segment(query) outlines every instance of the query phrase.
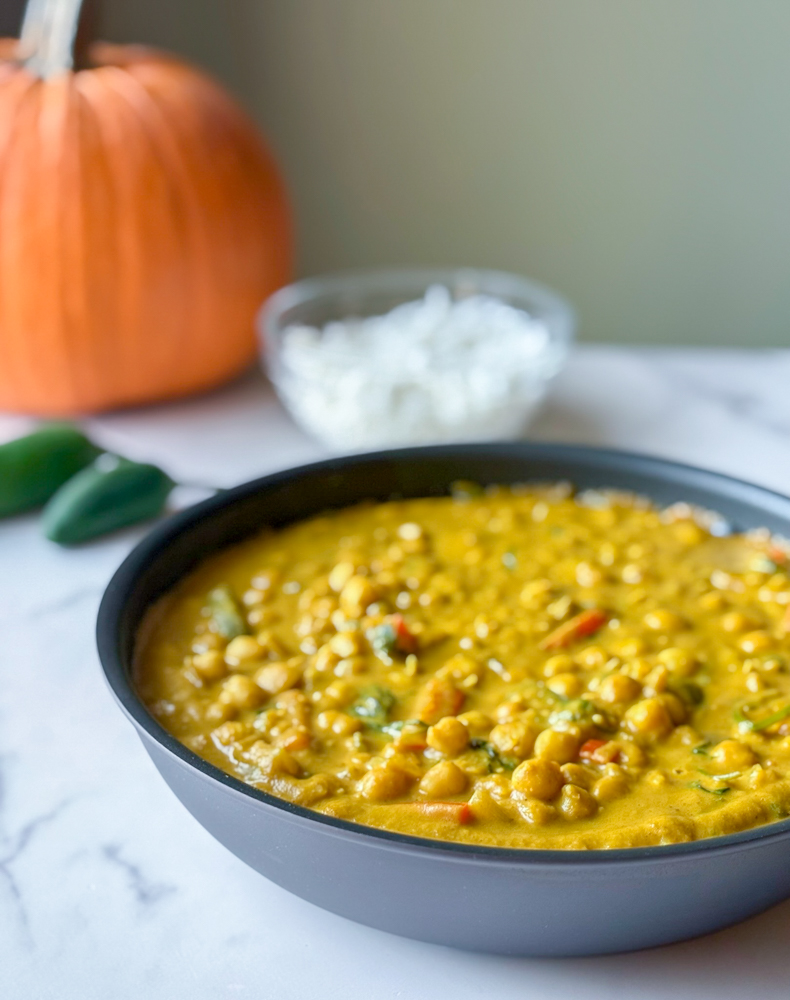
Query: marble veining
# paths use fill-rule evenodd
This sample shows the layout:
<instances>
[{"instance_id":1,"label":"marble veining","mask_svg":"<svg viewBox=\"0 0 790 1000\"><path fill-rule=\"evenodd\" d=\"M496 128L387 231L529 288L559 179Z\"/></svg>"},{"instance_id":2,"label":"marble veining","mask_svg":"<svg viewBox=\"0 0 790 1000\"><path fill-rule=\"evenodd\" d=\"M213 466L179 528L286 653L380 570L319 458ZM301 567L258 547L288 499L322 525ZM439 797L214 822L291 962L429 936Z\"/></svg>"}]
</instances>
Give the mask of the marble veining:
<instances>
[{"instance_id":1,"label":"marble veining","mask_svg":"<svg viewBox=\"0 0 790 1000\"><path fill-rule=\"evenodd\" d=\"M103 844L101 850L102 855L110 864L115 866L125 874L129 888L136 900L141 906L148 907L154 905L167 895L176 891L176 886L161 882L151 882L138 865L130 861L124 856L122 847L117 844Z\"/></svg>"},{"instance_id":2,"label":"marble veining","mask_svg":"<svg viewBox=\"0 0 790 1000\"><path fill-rule=\"evenodd\" d=\"M20 926L23 932L23 938L31 937L28 943L33 944L28 915L22 891L13 871L13 865L31 843L33 839L41 828L54 822L60 814L70 803L72 799L66 799L48 811L27 821L13 837L3 836L3 848L8 851L0 858L0 873L6 882L12 903L16 905ZM0 771L0 781L2 781L2 771Z\"/></svg>"},{"instance_id":3,"label":"marble veining","mask_svg":"<svg viewBox=\"0 0 790 1000\"><path fill-rule=\"evenodd\" d=\"M479 997L593 1000L740 1000L745 996L786 1000L790 903L730 930L703 939L645 953L600 959L537 961L464 954L397 938L343 921L289 895L246 868L196 824L167 789L104 685L94 649L93 629L98 602L108 578L143 531L137 528L69 552L43 541L33 516L0 522L0 1000L214 1000L218 998L368 1000ZM529 432L535 439L578 442L643 451L720 470L790 493L790 352L587 347L579 348ZM90 430L106 447L163 464L181 482L227 485L324 456L291 422L261 376L253 375L201 399L91 419ZM0 439L24 431L29 421L0 416Z\"/></svg>"}]
</instances>

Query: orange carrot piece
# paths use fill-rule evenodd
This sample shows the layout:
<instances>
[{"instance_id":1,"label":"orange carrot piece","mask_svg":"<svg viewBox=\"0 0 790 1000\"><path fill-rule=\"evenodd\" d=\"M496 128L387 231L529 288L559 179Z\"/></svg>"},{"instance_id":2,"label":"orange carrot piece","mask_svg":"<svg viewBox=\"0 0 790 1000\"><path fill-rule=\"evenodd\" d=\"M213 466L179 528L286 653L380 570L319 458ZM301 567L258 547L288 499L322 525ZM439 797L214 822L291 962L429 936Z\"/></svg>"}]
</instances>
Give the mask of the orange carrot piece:
<instances>
[{"instance_id":1,"label":"orange carrot piece","mask_svg":"<svg viewBox=\"0 0 790 1000\"><path fill-rule=\"evenodd\" d=\"M398 650L404 653L410 654L417 652L417 640L406 624L403 618L400 614L391 615L389 619L395 633L395 645Z\"/></svg>"},{"instance_id":2,"label":"orange carrot piece","mask_svg":"<svg viewBox=\"0 0 790 1000\"><path fill-rule=\"evenodd\" d=\"M427 681L418 694L416 704L416 717L428 726L433 725L442 718L449 715L456 716L464 703L465 693L458 690L449 679L434 676Z\"/></svg>"},{"instance_id":3,"label":"orange carrot piece","mask_svg":"<svg viewBox=\"0 0 790 1000\"><path fill-rule=\"evenodd\" d=\"M578 639L591 635L600 629L605 623L607 619L606 613L599 609L589 609L578 614L555 629L539 643L539 647L544 650L551 650L564 648Z\"/></svg>"},{"instance_id":4,"label":"orange carrot piece","mask_svg":"<svg viewBox=\"0 0 790 1000\"><path fill-rule=\"evenodd\" d=\"M426 802L410 802L397 804L402 808L412 810L430 818L443 819L461 825L465 825L474 821L474 814L468 803L464 802L428 801Z\"/></svg>"},{"instance_id":5,"label":"orange carrot piece","mask_svg":"<svg viewBox=\"0 0 790 1000\"><path fill-rule=\"evenodd\" d=\"M579 758L595 759L595 752L605 745L606 741L599 739L589 739L583 743L579 750Z\"/></svg>"},{"instance_id":6,"label":"orange carrot piece","mask_svg":"<svg viewBox=\"0 0 790 1000\"><path fill-rule=\"evenodd\" d=\"M579 757L583 760L590 762L601 764L612 763L619 755L620 750L615 742L598 739L590 739L584 742L579 751Z\"/></svg>"},{"instance_id":7,"label":"orange carrot piece","mask_svg":"<svg viewBox=\"0 0 790 1000\"><path fill-rule=\"evenodd\" d=\"M424 735L414 734L413 738L411 735L405 736L401 735L397 741L397 749L402 751L421 753L426 750L428 745Z\"/></svg>"}]
</instances>

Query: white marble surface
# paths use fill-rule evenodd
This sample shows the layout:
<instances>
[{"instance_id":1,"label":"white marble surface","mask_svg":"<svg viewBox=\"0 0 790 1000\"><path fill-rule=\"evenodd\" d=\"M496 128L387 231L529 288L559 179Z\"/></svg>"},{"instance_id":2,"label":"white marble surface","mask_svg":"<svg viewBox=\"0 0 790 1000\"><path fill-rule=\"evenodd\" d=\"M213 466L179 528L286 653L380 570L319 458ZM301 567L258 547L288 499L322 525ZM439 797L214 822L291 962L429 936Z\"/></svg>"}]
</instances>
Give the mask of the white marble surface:
<instances>
[{"instance_id":1,"label":"white marble surface","mask_svg":"<svg viewBox=\"0 0 790 1000\"><path fill-rule=\"evenodd\" d=\"M40 539L34 517L0 523L0 996L21 1000L268 998L309 1000L410 998L573 998L577 1000L727 1000L751 996L786 1000L790 903L716 936L651 952L586 960L517 960L465 954L395 938L326 914L265 881L220 847L188 815L164 785L105 688L94 651L93 625L100 594L111 573L142 532L133 531L66 553ZM586 347L577 353L531 432L535 438L609 445L658 454L722 470L790 493L790 352L635 350ZM252 376L208 398L92 420L89 427L102 443L130 455L161 462L176 478L230 484L317 457L322 452L295 429L260 378ZM0 439L22 431L26 422L0 416Z\"/></svg>"}]
</instances>

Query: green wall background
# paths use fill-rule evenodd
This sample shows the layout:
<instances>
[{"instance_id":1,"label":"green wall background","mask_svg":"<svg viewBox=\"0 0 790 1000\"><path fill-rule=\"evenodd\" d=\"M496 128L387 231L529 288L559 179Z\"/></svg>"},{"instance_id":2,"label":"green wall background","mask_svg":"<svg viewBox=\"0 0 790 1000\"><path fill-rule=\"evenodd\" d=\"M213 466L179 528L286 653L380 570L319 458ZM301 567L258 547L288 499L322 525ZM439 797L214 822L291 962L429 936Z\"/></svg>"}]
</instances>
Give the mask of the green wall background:
<instances>
[{"instance_id":1,"label":"green wall background","mask_svg":"<svg viewBox=\"0 0 790 1000\"><path fill-rule=\"evenodd\" d=\"M500 267L529 274L565 292L580 309L583 336L595 340L790 346L790 2L781 0L254 0L109 0L105 33L119 40L148 40L187 53L225 78L261 123L287 172L297 213L302 273L381 263L455 263Z\"/></svg>"}]
</instances>

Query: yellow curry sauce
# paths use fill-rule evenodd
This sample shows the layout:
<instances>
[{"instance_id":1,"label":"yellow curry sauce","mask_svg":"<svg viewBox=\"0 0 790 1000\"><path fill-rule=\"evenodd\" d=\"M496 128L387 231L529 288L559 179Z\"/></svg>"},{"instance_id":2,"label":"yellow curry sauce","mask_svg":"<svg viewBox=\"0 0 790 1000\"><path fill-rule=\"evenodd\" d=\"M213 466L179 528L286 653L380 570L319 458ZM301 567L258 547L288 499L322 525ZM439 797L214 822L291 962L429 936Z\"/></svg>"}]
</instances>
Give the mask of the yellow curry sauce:
<instances>
[{"instance_id":1,"label":"yellow curry sauce","mask_svg":"<svg viewBox=\"0 0 790 1000\"><path fill-rule=\"evenodd\" d=\"M568 486L488 488L459 484L453 496L360 505L262 534L209 559L150 611L138 643L137 680L146 705L168 730L200 756L257 788L329 815L394 831L479 845L527 848L613 848L681 842L755 827L790 814L790 581L787 546L764 530L718 538L716 520L681 504L662 512L635 496L597 491L574 495Z\"/></svg>"}]
</instances>

